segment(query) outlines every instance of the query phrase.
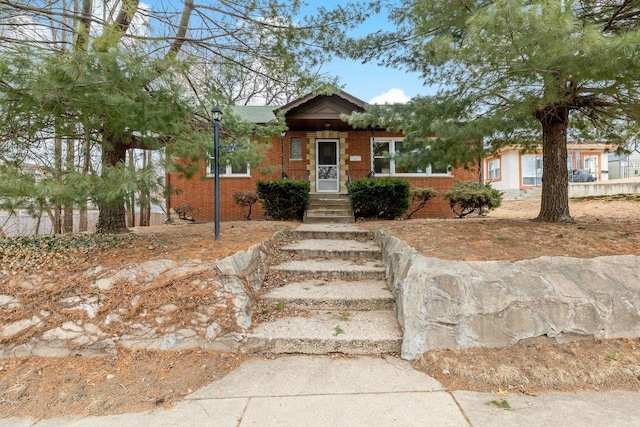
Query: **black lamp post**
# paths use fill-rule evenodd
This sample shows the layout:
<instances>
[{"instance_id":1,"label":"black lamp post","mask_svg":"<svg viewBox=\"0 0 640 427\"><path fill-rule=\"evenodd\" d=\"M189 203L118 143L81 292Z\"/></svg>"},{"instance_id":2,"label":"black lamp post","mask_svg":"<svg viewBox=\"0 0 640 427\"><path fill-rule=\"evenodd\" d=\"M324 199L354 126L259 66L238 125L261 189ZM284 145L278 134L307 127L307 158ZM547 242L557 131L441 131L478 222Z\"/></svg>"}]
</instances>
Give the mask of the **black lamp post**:
<instances>
[{"instance_id":1,"label":"black lamp post","mask_svg":"<svg viewBox=\"0 0 640 427\"><path fill-rule=\"evenodd\" d=\"M284 139L286 135L286 131L282 131L281 134L281 178L285 180L287 176L284 170Z\"/></svg>"},{"instance_id":2,"label":"black lamp post","mask_svg":"<svg viewBox=\"0 0 640 427\"><path fill-rule=\"evenodd\" d=\"M220 179L219 160L220 156L219 137L219 123L222 116L222 112L217 105L212 109L212 115L214 122L214 206L215 240L219 240L220 230Z\"/></svg>"}]
</instances>

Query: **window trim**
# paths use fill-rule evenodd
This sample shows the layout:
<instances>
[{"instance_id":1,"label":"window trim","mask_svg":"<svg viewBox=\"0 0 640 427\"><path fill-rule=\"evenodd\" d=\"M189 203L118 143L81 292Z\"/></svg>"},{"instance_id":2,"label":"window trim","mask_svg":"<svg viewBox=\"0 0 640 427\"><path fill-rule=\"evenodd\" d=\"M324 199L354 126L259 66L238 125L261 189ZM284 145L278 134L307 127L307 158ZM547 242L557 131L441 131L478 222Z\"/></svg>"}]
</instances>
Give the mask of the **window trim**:
<instances>
[{"instance_id":1,"label":"window trim","mask_svg":"<svg viewBox=\"0 0 640 427\"><path fill-rule=\"evenodd\" d=\"M500 181L501 179L501 157L496 157L492 158L487 159L487 181L492 182ZM491 164L497 161L498 167L493 169L493 171L498 171L497 175L493 177L491 175L492 170L491 165Z\"/></svg>"},{"instance_id":2,"label":"window trim","mask_svg":"<svg viewBox=\"0 0 640 427\"><path fill-rule=\"evenodd\" d=\"M244 178L251 177L251 172L250 165L251 164L247 163L247 173L233 173L231 164L227 163L226 167L220 167L220 178ZM212 156L208 156L206 163L206 177L214 177L213 164L212 160L213 160Z\"/></svg>"},{"instance_id":3,"label":"window trim","mask_svg":"<svg viewBox=\"0 0 640 427\"><path fill-rule=\"evenodd\" d=\"M543 167L543 153L528 153L526 154L521 154L520 159L520 182L521 188L527 188L534 187L542 185ZM534 159L534 165L535 175L531 176L525 176L524 171L524 161L525 157ZM533 184L524 184L525 177L535 179ZM537 161L540 165L540 168L537 167ZM541 173L536 172L539 169Z\"/></svg>"},{"instance_id":4,"label":"window trim","mask_svg":"<svg viewBox=\"0 0 640 427\"><path fill-rule=\"evenodd\" d=\"M292 161L302 161L303 159L302 144L302 138L300 137L292 137L291 136L289 146L290 144L289 155L289 160ZM299 157L293 157L293 146L294 140L300 144L300 150Z\"/></svg>"},{"instance_id":5,"label":"window trim","mask_svg":"<svg viewBox=\"0 0 640 427\"><path fill-rule=\"evenodd\" d=\"M377 143L389 143L389 153L396 151L395 146L395 142L404 142L404 137L372 137L370 140L371 162L371 167L376 176L389 177L387 176L404 177L452 177L451 168L447 166L447 172L432 172L432 165L428 165L423 172L395 173L395 161L392 157L388 158L389 162L389 173L384 173L375 171L375 158L386 158L379 156L375 157L374 144Z\"/></svg>"}]
</instances>

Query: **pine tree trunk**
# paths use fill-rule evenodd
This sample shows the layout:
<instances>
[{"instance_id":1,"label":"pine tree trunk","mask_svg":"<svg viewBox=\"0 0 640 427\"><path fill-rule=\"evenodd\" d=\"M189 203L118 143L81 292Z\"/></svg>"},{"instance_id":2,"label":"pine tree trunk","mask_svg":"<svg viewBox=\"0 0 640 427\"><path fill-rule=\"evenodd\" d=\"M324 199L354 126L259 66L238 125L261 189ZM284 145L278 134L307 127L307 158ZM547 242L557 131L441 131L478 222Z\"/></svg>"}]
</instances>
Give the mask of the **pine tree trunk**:
<instances>
[{"instance_id":1,"label":"pine tree trunk","mask_svg":"<svg viewBox=\"0 0 640 427\"><path fill-rule=\"evenodd\" d=\"M112 205L100 205L98 222L95 230L99 233L120 233L127 232L125 202L124 197L116 203ZM127 147L122 144L105 140L102 144L102 165L115 167L120 164L124 164L126 160L126 153Z\"/></svg>"},{"instance_id":2,"label":"pine tree trunk","mask_svg":"<svg viewBox=\"0 0 640 427\"><path fill-rule=\"evenodd\" d=\"M82 163L82 170L85 177L89 175L90 159L90 152L91 148L89 136L85 131L83 143ZM80 202L79 225L79 232L86 232L88 229L88 202L86 198Z\"/></svg>"},{"instance_id":3,"label":"pine tree trunk","mask_svg":"<svg viewBox=\"0 0 640 427\"><path fill-rule=\"evenodd\" d=\"M60 182L62 175L62 139L58 137L55 138L54 157L54 168L55 180ZM62 205L60 197L57 194L54 203L54 220L52 226L52 234L62 234Z\"/></svg>"},{"instance_id":4,"label":"pine tree trunk","mask_svg":"<svg viewBox=\"0 0 640 427\"><path fill-rule=\"evenodd\" d=\"M37 218L36 223L35 230L34 234L38 237L39 233L42 217L42 213L40 213ZM4 235L4 231L2 234Z\"/></svg>"},{"instance_id":5,"label":"pine tree trunk","mask_svg":"<svg viewBox=\"0 0 640 427\"><path fill-rule=\"evenodd\" d=\"M568 110L565 106L553 105L536 111L536 117L542 125L543 135L543 175L541 205L540 212L536 220L547 222L574 222L569 212L568 189L567 146L567 132L569 120Z\"/></svg>"},{"instance_id":6,"label":"pine tree trunk","mask_svg":"<svg viewBox=\"0 0 640 427\"><path fill-rule=\"evenodd\" d=\"M64 233L73 233L73 214L74 204L73 200L65 200L63 208L63 225L62 223ZM65 169L68 171L74 170L75 143L73 139L68 139L67 141L66 164Z\"/></svg>"},{"instance_id":7,"label":"pine tree trunk","mask_svg":"<svg viewBox=\"0 0 640 427\"><path fill-rule=\"evenodd\" d=\"M140 226L150 226L150 194L148 189L144 185L140 187L140 196L139 200L140 204ZM146 171L150 167L151 159L151 150L143 150L143 164L142 168Z\"/></svg>"},{"instance_id":8,"label":"pine tree trunk","mask_svg":"<svg viewBox=\"0 0 640 427\"><path fill-rule=\"evenodd\" d=\"M128 210L127 215L128 223L127 221L128 227L136 227L136 204L135 193L131 193L127 200ZM134 149L128 149L128 165L131 170L135 170L135 163L134 158L135 154Z\"/></svg>"}]
</instances>

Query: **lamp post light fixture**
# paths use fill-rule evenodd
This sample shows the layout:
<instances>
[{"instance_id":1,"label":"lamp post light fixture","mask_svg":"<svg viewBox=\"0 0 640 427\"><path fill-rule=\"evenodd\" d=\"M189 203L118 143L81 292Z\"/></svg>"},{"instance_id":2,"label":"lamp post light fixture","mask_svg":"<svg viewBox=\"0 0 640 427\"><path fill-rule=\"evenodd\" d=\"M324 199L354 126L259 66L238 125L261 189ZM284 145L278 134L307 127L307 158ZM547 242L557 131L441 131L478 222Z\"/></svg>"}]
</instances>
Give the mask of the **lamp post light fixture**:
<instances>
[{"instance_id":1,"label":"lamp post light fixture","mask_svg":"<svg viewBox=\"0 0 640 427\"><path fill-rule=\"evenodd\" d=\"M212 110L212 115L214 122L214 219L215 241L219 240L220 230L220 179L219 160L220 156L219 137L219 128L220 120L222 116L222 112L218 106L215 106Z\"/></svg>"}]
</instances>

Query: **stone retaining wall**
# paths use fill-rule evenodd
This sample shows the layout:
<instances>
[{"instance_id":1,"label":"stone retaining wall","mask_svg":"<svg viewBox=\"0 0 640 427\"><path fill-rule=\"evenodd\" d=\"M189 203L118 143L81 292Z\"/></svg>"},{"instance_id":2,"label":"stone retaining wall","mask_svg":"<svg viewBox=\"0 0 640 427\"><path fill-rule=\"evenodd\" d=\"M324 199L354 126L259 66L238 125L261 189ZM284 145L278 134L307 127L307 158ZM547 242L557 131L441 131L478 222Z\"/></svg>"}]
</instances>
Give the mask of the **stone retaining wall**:
<instances>
[{"instance_id":1,"label":"stone retaining wall","mask_svg":"<svg viewBox=\"0 0 640 427\"><path fill-rule=\"evenodd\" d=\"M402 358L413 359L432 348L461 348L475 346L498 347L536 340L563 342L576 339L634 337L640 336L640 256L612 256L584 259L561 257L545 257L511 263L506 261L470 262L446 261L424 257L404 242L379 230L375 236L383 251L383 257L387 270L388 283L396 298L398 318L404 332Z\"/></svg>"},{"instance_id":2,"label":"stone retaining wall","mask_svg":"<svg viewBox=\"0 0 640 427\"><path fill-rule=\"evenodd\" d=\"M235 351L244 331L250 327L252 310L256 307L254 295L263 281L266 269L265 261L269 248L268 241L211 264L196 260L181 261L161 260L150 261L124 269L96 267L82 273L80 277L69 277L70 281L89 284L92 291L61 295L55 304L66 313L56 313L43 309L30 313L28 318L8 322L0 321L0 357L86 355L116 354L118 347L133 349L174 349L201 348L217 350ZM191 304L186 308L168 301L160 307L147 309L141 302L146 291L173 279L186 281L204 292L203 301ZM36 290L51 286L45 272L30 274L22 279L18 286ZM25 312L28 303L4 292L0 292L0 312L21 309ZM110 298L125 298L128 304L108 313L101 310ZM221 325L217 323L219 312L231 310L234 325ZM127 295L118 290L118 283L126 282L140 287L140 291ZM4 270L0 272L0 284L16 280L11 272ZM191 320L187 324L175 323L176 313ZM130 311L136 313L135 320L131 320ZM279 239L282 233L277 233L272 239ZM18 338L29 335L27 340Z\"/></svg>"}]
</instances>

